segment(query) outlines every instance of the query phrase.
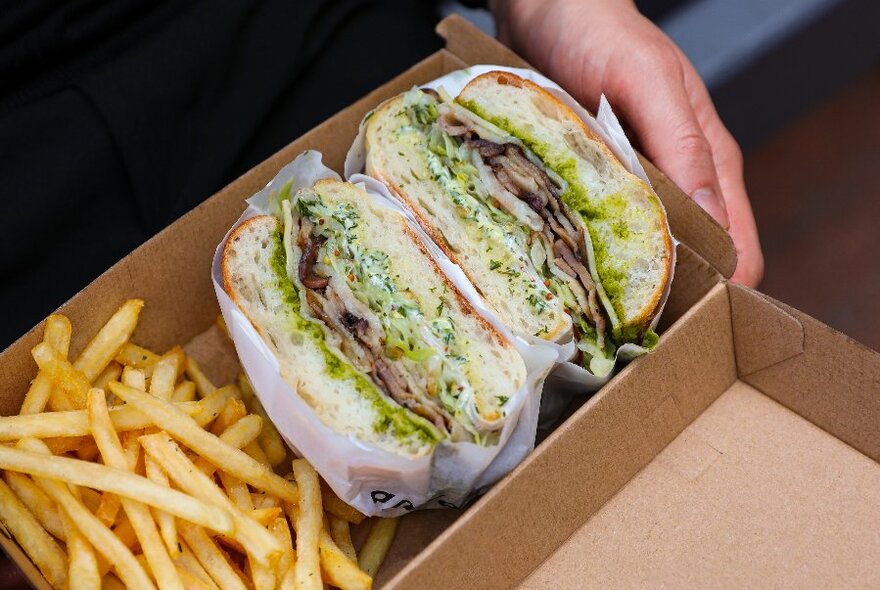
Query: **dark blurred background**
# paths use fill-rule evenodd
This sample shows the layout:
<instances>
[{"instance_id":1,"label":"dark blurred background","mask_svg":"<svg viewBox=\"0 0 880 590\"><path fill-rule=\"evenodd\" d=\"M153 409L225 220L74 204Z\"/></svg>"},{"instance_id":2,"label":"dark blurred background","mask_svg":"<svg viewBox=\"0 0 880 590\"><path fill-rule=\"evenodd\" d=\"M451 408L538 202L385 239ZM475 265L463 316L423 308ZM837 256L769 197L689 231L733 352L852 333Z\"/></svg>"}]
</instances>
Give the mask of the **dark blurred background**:
<instances>
[{"instance_id":1,"label":"dark blurred background","mask_svg":"<svg viewBox=\"0 0 880 590\"><path fill-rule=\"evenodd\" d=\"M876 350L880 350L880 112L880 0L636 0L643 13L657 23L686 53L708 86L723 121L739 141L746 156L746 179L766 258L766 272L759 290L802 310ZM490 33L493 29L490 15L447 2L443 10L460 12Z\"/></svg>"}]
</instances>

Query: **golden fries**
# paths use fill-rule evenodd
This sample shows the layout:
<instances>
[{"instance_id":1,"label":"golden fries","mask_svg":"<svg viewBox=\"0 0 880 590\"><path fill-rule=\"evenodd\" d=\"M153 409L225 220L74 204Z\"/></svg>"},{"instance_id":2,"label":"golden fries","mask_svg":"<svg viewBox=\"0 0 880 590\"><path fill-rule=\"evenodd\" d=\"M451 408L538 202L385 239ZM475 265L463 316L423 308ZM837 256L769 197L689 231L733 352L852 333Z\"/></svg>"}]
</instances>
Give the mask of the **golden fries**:
<instances>
[{"instance_id":1,"label":"golden fries","mask_svg":"<svg viewBox=\"0 0 880 590\"><path fill-rule=\"evenodd\" d=\"M31 559L52 586L56 588L63 588L67 580L67 557L64 552L40 524L9 487L4 482L0 481L0 520L17 539L25 552Z\"/></svg>"},{"instance_id":2,"label":"golden fries","mask_svg":"<svg viewBox=\"0 0 880 590\"><path fill-rule=\"evenodd\" d=\"M93 488L138 500L227 534L233 530L232 522L228 514L212 505L172 489L162 487L143 477L124 471L80 460L56 456L46 456L30 451L0 446L0 468L27 473L35 477L41 477Z\"/></svg>"},{"instance_id":3,"label":"golden fries","mask_svg":"<svg viewBox=\"0 0 880 590\"><path fill-rule=\"evenodd\" d=\"M270 464L275 467L287 459L287 448L280 434L272 423L259 400L254 395L247 404L251 412L263 418L264 427L259 437L259 444Z\"/></svg>"},{"instance_id":4,"label":"golden fries","mask_svg":"<svg viewBox=\"0 0 880 590\"><path fill-rule=\"evenodd\" d=\"M149 395L119 383L111 383L110 388L113 393L141 412L151 417L156 425L175 437L191 449L245 482L274 494L286 501L296 503L298 499L296 487L238 449L227 444L217 437L204 430L187 414Z\"/></svg>"},{"instance_id":5,"label":"golden fries","mask_svg":"<svg viewBox=\"0 0 880 590\"><path fill-rule=\"evenodd\" d=\"M368 535L361 548L358 561L360 568L372 577L378 570L386 556L395 536L398 523L398 518L375 518Z\"/></svg>"},{"instance_id":6,"label":"golden fries","mask_svg":"<svg viewBox=\"0 0 880 590\"><path fill-rule=\"evenodd\" d=\"M152 574L160 588L184 590L170 557L160 537L151 513L148 507L140 502L129 498L119 497L126 514L131 522ZM125 454L118 437L112 426L108 411L104 392L99 389L91 389L88 396L88 411L94 437L105 465L118 469L133 470L134 465Z\"/></svg>"},{"instance_id":7,"label":"golden fries","mask_svg":"<svg viewBox=\"0 0 880 590\"><path fill-rule=\"evenodd\" d=\"M300 491L301 498L298 506L292 510L295 517L294 526L297 537L296 583L298 588L308 588L321 589L320 563L318 546L320 534L322 527L322 514L319 478L313 468L303 459L297 459L292 462L293 473Z\"/></svg>"},{"instance_id":8,"label":"golden fries","mask_svg":"<svg viewBox=\"0 0 880 590\"><path fill-rule=\"evenodd\" d=\"M144 304L142 300L133 299L125 302L110 319L99 331L74 362L73 366L84 375L89 382L93 381L115 357L134 331L141 309Z\"/></svg>"},{"instance_id":9,"label":"golden fries","mask_svg":"<svg viewBox=\"0 0 880 590\"><path fill-rule=\"evenodd\" d=\"M331 539L348 558L357 563L357 554L352 541L349 522L333 515L329 517Z\"/></svg>"},{"instance_id":10,"label":"golden fries","mask_svg":"<svg viewBox=\"0 0 880 590\"><path fill-rule=\"evenodd\" d=\"M93 548L63 511L61 516L64 526L69 558L68 576L70 589L102 589L101 575L97 558Z\"/></svg>"},{"instance_id":11,"label":"golden fries","mask_svg":"<svg viewBox=\"0 0 880 590\"><path fill-rule=\"evenodd\" d=\"M60 314L47 319L43 339L31 352L39 370L17 416L0 417L0 519L54 588L242 589L267 590L278 588L370 588L372 578L359 568L349 526L365 517L338 498L304 459L298 459L284 478L271 467L285 465L289 451L242 373L236 383L217 387L200 365L176 346L162 355L130 342L144 302L135 299L125 302L78 355L68 356L72 333L70 322ZM391 540L385 533L368 553L377 564Z\"/></svg>"},{"instance_id":12,"label":"golden fries","mask_svg":"<svg viewBox=\"0 0 880 590\"><path fill-rule=\"evenodd\" d=\"M372 577L360 569L358 563L349 558L333 541L330 535L325 529L320 532L320 563L324 578L332 585L345 590L369 590L372 585Z\"/></svg>"},{"instance_id":13,"label":"golden fries","mask_svg":"<svg viewBox=\"0 0 880 590\"><path fill-rule=\"evenodd\" d=\"M69 519L94 548L113 564L122 581L130 588L155 588L146 572L128 548L93 514L76 498L67 485L59 481L46 478L36 478L35 482L48 495L56 501ZM24 447L37 454L50 454L50 449L35 439L26 439L22 441Z\"/></svg>"},{"instance_id":14,"label":"golden fries","mask_svg":"<svg viewBox=\"0 0 880 590\"><path fill-rule=\"evenodd\" d=\"M203 530L185 521L181 520L177 525L181 535L193 552L201 565L215 583L223 590L246 590L246 586L230 565L223 552Z\"/></svg>"}]
</instances>

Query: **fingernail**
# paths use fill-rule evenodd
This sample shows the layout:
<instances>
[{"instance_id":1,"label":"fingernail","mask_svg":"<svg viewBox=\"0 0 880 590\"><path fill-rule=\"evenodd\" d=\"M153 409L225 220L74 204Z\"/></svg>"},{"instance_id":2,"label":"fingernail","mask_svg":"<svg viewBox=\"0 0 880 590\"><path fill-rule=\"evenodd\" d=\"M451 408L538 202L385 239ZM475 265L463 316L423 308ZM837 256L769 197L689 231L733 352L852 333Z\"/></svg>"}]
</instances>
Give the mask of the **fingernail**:
<instances>
[{"instance_id":1,"label":"fingernail","mask_svg":"<svg viewBox=\"0 0 880 590\"><path fill-rule=\"evenodd\" d=\"M692 194L692 199L712 217L715 221L725 229L729 229L729 220L725 204L722 198L711 188L703 188L696 191Z\"/></svg>"}]
</instances>

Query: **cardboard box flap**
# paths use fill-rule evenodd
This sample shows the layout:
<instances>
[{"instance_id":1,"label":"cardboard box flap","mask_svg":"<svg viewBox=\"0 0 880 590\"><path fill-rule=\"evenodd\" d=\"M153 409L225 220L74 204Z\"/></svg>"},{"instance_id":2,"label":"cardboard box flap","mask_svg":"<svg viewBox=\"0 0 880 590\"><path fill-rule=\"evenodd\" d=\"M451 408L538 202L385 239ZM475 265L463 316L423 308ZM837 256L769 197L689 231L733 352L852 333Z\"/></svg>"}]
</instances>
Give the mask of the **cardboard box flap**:
<instances>
[{"instance_id":1,"label":"cardboard box flap","mask_svg":"<svg viewBox=\"0 0 880 590\"><path fill-rule=\"evenodd\" d=\"M876 461L880 461L880 354L868 348L801 312L765 296L736 285L729 285L733 306L741 309L765 307L765 316L774 313L788 316L792 320L763 320L778 323L796 321L803 329L803 352L742 377L744 381ZM738 358L754 353L744 352L750 348L763 348L768 351L777 347L777 341L766 340L762 342L743 335L755 330L751 322L734 321L734 330ZM795 335L789 345L793 351L799 337Z\"/></svg>"},{"instance_id":2,"label":"cardboard box flap","mask_svg":"<svg viewBox=\"0 0 880 590\"><path fill-rule=\"evenodd\" d=\"M735 270L737 258L733 243L727 232L721 227L648 160L640 155L640 160L654 188L666 207L672 231L676 238L689 245L725 277L729 278ZM436 27L437 33L446 40L446 49L470 64L493 63L514 67L531 67L528 63L505 46L484 34L479 29L459 15L453 14L442 20Z\"/></svg>"},{"instance_id":3,"label":"cardboard box flap","mask_svg":"<svg viewBox=\"0 0 880 590\"><path fill-rule=\"evenodd\" d=\"M730 290L731 310L734 328L734 339L738 372L740 376L747 376L786 360L803 352L804 348L804 330L799 320L778 307L757 292L740 287L735 287Z\"/></svg>"},{"instance_id":4,"label":"cardboard box flap","mask_svg":"<svg viewBox=\"0 0 880 590\"><path fill-rule=\"evenodd\" d=\"M741 381L736 382L613 498L569 538L518 587L525 589L572 588L599 585L605 588L662 587L714 588L719 587L876 587L880 582L880 536L880 466L876 463Z\"/></svg>"}]
</instances>

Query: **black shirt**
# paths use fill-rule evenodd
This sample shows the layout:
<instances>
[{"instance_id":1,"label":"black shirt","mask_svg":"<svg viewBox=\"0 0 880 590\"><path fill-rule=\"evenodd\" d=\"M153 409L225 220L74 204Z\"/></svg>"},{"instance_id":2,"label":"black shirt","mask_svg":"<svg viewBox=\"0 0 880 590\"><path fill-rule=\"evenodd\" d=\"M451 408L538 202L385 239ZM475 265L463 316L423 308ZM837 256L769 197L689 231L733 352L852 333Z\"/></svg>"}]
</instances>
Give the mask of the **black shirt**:
<instances>
[{"instance_id":1,"label":"black shirt","mask_svg":"<svg viewBox=\"0 0 880 590\"><path fill-rule=\"evenodd\" d=\"M441 46L433 30L438 18L433 1L301 0L253 2L159 2L82 0L74 2L24 2L0 15L0 177L3 229L0 233L0 348L5 347L128 252L233 179L305 131Z\"/></svg>"}]
</instances>

